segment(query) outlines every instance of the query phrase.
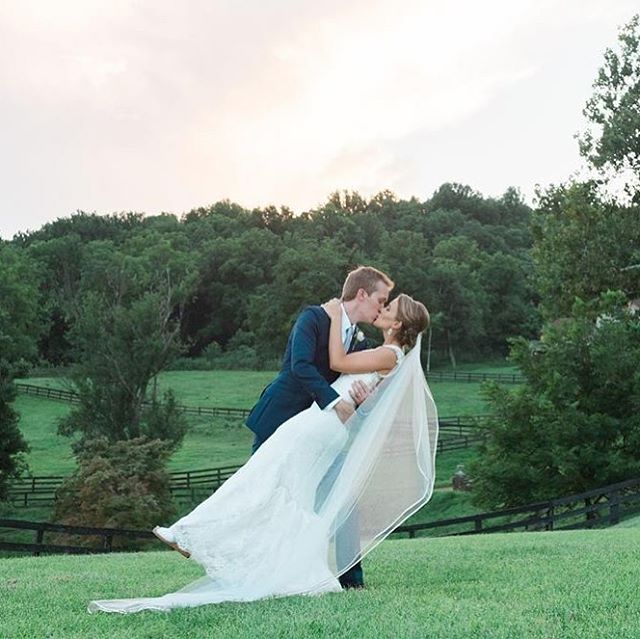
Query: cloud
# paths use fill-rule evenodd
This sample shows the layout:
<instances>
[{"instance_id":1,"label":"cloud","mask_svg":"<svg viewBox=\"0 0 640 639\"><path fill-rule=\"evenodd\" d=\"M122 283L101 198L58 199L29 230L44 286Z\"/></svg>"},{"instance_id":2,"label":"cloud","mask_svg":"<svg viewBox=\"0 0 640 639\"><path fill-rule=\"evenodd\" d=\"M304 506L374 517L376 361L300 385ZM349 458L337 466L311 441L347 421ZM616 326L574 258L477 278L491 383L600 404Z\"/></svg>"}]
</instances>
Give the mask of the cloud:
<instances>
[{"instance_id":1,"label":"cloud","mask_svg":"<svg viewBox=\"0 0 640 639\"><path fill-rule=\"evenodd\" d=\"M538 180L565 178L578 152L571 137L578 126L580 110L606 45L613 45L617 26L631 17L632 2L617 0L604 7L600 1L503 0L436 2L421 0L358 0L315 3L286 0L193 0L189 2L66 0L56 2L11 0L0 5L0 125L4 129L0 158L0 235L5 236L75 210L177 212L227 197L247 206L285 204L300 210L315 206L336 188L356 189L367 195L389 187L403 197L424 197L443 180L464 179L477 188L499 190L511 184L528 188Z\"/></svg>"}]
</instances>

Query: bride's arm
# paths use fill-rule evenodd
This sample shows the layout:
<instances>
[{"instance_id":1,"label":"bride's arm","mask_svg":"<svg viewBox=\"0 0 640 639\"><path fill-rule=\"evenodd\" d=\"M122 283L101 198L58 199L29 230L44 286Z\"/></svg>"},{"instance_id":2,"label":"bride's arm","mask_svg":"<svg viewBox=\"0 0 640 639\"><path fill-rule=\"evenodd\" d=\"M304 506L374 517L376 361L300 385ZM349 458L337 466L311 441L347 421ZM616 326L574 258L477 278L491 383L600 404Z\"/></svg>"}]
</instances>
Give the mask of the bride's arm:
<instances>
[{"instance_id":1,"label":"bride's arm","mask_svg":"<svg viewBox=\"0 0 640 639\"><path fill-rule=\"evenodd\" d=\"M323 306L331 319L329 342L330 368L335 371L345 373L362 373L387 370L392 369L396 363L396 355L391 349L380 347L347 354L344 349L341 333L341 312L340 303L333 300Z\"/></svg>"}]
</instances>

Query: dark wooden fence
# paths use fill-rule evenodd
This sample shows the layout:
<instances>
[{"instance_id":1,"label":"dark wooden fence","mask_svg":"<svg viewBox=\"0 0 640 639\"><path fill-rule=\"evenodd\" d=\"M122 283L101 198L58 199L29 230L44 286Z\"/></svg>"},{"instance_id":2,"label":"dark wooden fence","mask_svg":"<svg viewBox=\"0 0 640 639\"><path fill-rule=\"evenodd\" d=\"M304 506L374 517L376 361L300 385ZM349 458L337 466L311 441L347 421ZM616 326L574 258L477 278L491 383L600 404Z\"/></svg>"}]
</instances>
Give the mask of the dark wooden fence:
<instances>
[{"instance_id":1,"label":"dark wooden fence","mask_svg":"<svg viewBox=\"0 0 640 639\"><path fill-rule=\"evenodd\" d=\"M539 531L564 530L603 527L619 523L623 518L640 513L640 478L626 481L582 493L520 507L431 522L400 526L391 534L402 535L412 538L430 534L436 536L454 536L513 531ZM109 552L122 546L121 540L149 541L155 539L149 531L81 527L7 519L0 519L0 550L38 555L42 553L102 553ZM95 538L96 543L90 547L55 543L45 543L44 535L53 533L73 538L84 537ZM32 542L25 541L15 542L1 541L3 531L31 531L36 534Z\"/></svg>"},{"instance_id":2,"label":"dark wooden fence","mask_svg":"<svg viewBox=\"0 0 640 639\"><path fill-rule=\"evenodd\" d=\"M192 502L209 494L215 490L242 466L238 465L230 465L222 467L184 471L171 472L170 487L171 492L178 500ZM61 476L42 477L24 477L12 482L8 495L8 501L17 506L44 505L50 505L56 500L56 491L67 477Z\"/></svg>"},{"instance_id":3,"label":"dark wooden fence","mask_svg":"<svg viewBox=\"0 0 640 639\"><path fill-rule=\"evenodd\" d=\"M28 395L39 397L45 399L62 401L70 403L79 403L79 398L78 394L72 391L54 388L44 387L30 384L16 383L15 386L18 392ZM211 416L216 417L227 417L243 419L249 414L250 409L240 408L218 407L209 407L178 405L178 408L187 414Z\"/></svg>"},{"instance_id":4,"label":"dark wooden fence","mask_svg":"<svg viewBox=\"0 0 640 639\"><path fill-rule=\"evenodd\" d=\"M393 534L405 534L412 538L435 531L437 536L467 535L471 534L516 531L564 530L600 527L617 524L625 517L640 513L640 479L636 478L586 492L514 508L477 514L456 518L402 526L395 530Z\"/></svg>"},{"instance_id":5,"label":"dark wooden fence","mask_svg":"<svg viewBox=\"0 0 640 639\"><path fill-rule=\"evenodd\" d=\"M473 382L494 381L505 384L520 384L524 382L523 376L518 373L492 373L472 372L450 371L430 371L425 373L429 382L443 382L447 381L468 382Z\"/></svg>"},{"instance_id":6,"label":"dark wooden fence","mask_svg":"<svg viewBox=\"0 0 640 639\"><path fill-rule=\"evenodd\" d=\"M0 534L0 550L22 553L30 553L34 555L59 553L68 554L90 554L111 552L114 548L114 539L121 539L141 541L155 540L159 542L151 532L147 531L136 530L69 526L44 522L33 522L9 519L0 519L0 530L5 529L16 531L32 531L36 534L33 542L19 541L3 541ZM57 533L58 538L61 535L73 538L83 537L95 538L96 544L89 546L84 546L55 543L45 543L44 536Z\"/></svg>"}]
</instances>

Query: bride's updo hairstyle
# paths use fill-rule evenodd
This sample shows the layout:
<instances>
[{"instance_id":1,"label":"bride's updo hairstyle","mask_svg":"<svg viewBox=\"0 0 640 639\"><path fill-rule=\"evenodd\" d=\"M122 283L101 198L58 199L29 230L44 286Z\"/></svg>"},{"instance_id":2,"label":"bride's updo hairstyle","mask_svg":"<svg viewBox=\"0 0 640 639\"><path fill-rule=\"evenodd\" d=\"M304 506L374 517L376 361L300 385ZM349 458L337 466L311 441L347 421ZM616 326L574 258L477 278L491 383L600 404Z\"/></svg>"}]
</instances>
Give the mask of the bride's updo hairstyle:
<instances>
[{"instance_id":1,"label":"bride's updo hairstyle","mask_svg":"<svg viewBox=\"0 0 640 639\"><path fill-rule=\"evenodd\" d=\"M403 293L398 296L398 305L396 319L402 323L402 324L396 336L401 345L407 350L412 348L416 343L418 336L429 326L430 320L429 312L424 304Z\"/></svg>"}]
</instances>

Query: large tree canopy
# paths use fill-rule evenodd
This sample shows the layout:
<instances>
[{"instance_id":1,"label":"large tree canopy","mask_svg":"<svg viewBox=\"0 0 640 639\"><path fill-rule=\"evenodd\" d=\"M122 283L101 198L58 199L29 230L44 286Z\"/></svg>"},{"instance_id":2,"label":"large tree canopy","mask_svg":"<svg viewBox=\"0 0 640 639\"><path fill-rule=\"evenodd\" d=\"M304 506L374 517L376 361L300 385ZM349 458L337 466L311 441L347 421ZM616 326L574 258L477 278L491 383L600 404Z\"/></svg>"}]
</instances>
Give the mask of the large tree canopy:
<instances>
[{"instance_id":1,"label":"large tree canopy","mask_svg":"<svg viewBox=\"0 0 640 639\"><path fill-rule=\"evenodd\" d=\"M593 85L594 91L584 110L590 125L580 138L581 153L596 169L604 171L608 178L617 173L627 180L627 190L637 203L640 198L638 191L640 184L640 14L636 14L619 32L618 47L606 49L604 62Z\"/></svg>"},{"instance_id":2,"label":"large tree canopy","mask_svg":"<svg viewBox=\"0 0 640 639\"><path fill-rule=\"evenodd\" d=\"M229 201L190 211L180 220L168 215L149 217L131 214L102 217L81 212L16 238L14 244L30 254L42 272L42 306L50 322L39 338L40 356L53 364L68 363L80 355L71 345L88 291L111 294L122 282L121 272L133 277L121 292L124 300L153 277L163 276L162 255L169 250L188 257L193 266L193 285L178 314L183 354L189 357L241 347L251 365L270 364L282 353L292 321L302 306L337 295L348 269L365 262L386 269L397 282L397 290L406 292L425 302L439 321L434 324L432 341L436 357L476 356L480 353L505 354L507 336L534 332L537 320L531 283L529 218L531 212L515 189L510 189L500 198L486 198L465 185L444 184L427 201L402 200L386 190L367 200L356 193L334 193L319 207L295 217L288 208L245 209ZM111 251L119 256L120 266L109 263ZM173 285L181 283L174 274Z\"/></svg>"},{"instance_id":3,"label":"large tree canopy","mask_svg":"<svg viewBox=\"0 0 640 639\"><path fill-rule=\"evenodd\" d=\"M13 379L18 371L24 370L24 365L36 356L36 339L39 329L38 285L35 265L24 253L0 241L0 500L5 497L9 480L21 470L22 462L21 454L27 451L28 447L18 427L19 416L11 405L15 397Z\"/></svg>"}]
</instances>

